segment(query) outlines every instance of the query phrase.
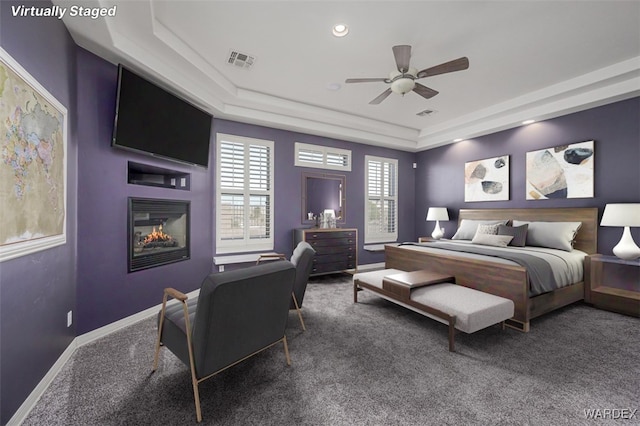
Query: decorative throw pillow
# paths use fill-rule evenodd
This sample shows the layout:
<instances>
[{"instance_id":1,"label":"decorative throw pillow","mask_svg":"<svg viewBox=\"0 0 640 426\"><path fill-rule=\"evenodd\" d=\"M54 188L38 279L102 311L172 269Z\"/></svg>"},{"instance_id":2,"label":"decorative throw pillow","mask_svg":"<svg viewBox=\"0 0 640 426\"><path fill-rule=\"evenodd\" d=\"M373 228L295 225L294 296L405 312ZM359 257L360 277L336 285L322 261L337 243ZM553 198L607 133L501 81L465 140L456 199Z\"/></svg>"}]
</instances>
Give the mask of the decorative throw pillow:
<instances>
[{"instance_id":1,"label":"decorative throw pillow","mask_svg":"<svg viewBox=\"0 0 640 426\"><path fill-rule=\"evenodd\" d=\"M513 238L512 236L502 235L484 234L477 232L472 241L473 245L474 244L486 245L500 247L506 247Z\"/></svg>"},{"instance_id":2,"label":"decorative throw pillow","mask_svg":"<svg viewBox=\"0 0 640 426\"><path fill-rule=\"evenodd\" d=\"M500 225L501 224L479 224L477 228L475 236L476 235L480 234L497 235L498 233L498 229Z\"/></svg>"},{"instance_id":3,"label":"decorative throw pillow","mask_svg":"<svg viewBox=\"0 0 640 426\"><path fill-rule=\"evenodd\" d=\"M459 227L456 233L452 238L454 240L472 240L476 233L478 225L483 224L501 224L506 225L509 220L480 220L462 219Z\"/></svg>"},{"instance_id":4,"label":"decorative throw pillow","mask_svg":"<svg viewBox=\"0 0 640 426\"><path fill-rule=\"evenodd\" d=\"M526 240L526 245L544 247L558 249L570 252L573 248L573 244L575 236L582 224L581 222L526 222L513 220L513 226L520 226L524 224L528 224L528 228Z\"/></svg>"},{"instance_id":5,"label":"decorative throw pillow","mask_svg":"<svg viewBox=\"0 0 640 426\"><path fill-rule=\"evenodd\" d=\"M514 237L509 244L510 246L523 247L526 245L526 240L528 227L528 223L520 226L514 226L512 227L503 225L499 225L497 235L506 235Z\"/></svg>"}]
</instances>

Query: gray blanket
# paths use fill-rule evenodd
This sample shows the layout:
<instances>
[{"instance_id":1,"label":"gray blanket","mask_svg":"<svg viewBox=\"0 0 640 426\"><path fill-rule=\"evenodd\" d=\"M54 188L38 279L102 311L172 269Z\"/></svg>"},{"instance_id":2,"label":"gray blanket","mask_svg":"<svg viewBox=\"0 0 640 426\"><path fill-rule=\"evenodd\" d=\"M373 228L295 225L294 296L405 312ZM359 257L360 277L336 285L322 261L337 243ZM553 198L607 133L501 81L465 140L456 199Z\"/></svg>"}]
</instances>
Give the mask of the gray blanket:
<instances>
[{"instance_id":1,"label":"gray blanket","mask_svg":"<svg viewBox=\"0 0 640 426\"><path fill-rule=\"evenodd\" d=\"M470 245L463 246L442 241L436 242L414 243L403 243L400 245L412 245L423 246L453 251L472 253L501 258L510 260L526 268L530 286L529 291L529 295L536 295L555 290L559 287L549 263L543 259L529 254L512 251L508 252L494 249L486 246Z\"/></svg>"}]
</instances>

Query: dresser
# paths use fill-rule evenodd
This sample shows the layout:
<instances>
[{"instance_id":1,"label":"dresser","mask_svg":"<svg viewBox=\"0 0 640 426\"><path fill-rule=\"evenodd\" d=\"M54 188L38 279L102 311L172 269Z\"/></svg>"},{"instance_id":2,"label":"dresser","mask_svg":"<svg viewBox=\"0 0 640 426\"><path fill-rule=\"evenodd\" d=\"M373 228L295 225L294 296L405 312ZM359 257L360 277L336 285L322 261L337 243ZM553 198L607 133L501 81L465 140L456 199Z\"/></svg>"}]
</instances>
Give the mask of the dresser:
<instances>
[{"instance_id":1,"label":"dresser","mask_svg":"<svg viewBox=\"0 0 640 426\"><path fill-rule=\"evenodd\" d=\"M310 275L316 275L339 272L357 268L357 229L353 228L305 228L294 230L294 248L300 241L306 241L313 247L316 252L313 261L313 267Z\"/></svg>"}]
</instances>

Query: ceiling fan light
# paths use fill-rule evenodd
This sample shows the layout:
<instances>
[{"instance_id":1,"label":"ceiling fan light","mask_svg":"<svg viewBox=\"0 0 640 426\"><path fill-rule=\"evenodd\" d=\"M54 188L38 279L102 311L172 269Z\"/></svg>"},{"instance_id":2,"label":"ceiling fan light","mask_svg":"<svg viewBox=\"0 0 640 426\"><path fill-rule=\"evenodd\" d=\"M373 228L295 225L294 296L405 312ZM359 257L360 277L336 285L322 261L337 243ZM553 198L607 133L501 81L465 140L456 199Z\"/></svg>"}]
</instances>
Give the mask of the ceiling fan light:
<instances>
[{"instance_id":1,"label":"ceiling fan light","mask_svg":"<svg viewBox=\"0 0 640 426\"><path fill-rule=\"evenodd\" d=\"M415 83L413 79L407 78L401 78L396 80L391 83L391 90L395 93L401 94L403 95L411 91L415 87Z\"/></svg>"}]
</instances>

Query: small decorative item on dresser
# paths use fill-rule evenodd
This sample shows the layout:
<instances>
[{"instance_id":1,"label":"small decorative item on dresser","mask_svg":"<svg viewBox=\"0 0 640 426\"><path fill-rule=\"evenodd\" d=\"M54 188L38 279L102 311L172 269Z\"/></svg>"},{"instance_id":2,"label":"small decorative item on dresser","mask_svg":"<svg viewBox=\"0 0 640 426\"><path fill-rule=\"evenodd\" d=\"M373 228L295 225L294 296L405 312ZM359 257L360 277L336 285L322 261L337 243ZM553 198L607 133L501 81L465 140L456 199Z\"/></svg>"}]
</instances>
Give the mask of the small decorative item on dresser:
<instances>
[{"instance_id":1,"label":"small decorative item on dresser","mask_svg":"<svg viewBox=\"0 0 640 426\"><path fill-rule=\"evenodd\" d=\"M440 228L439 222L440 220L447 221L449 220L447 209L444 207L430 207L427 214L426 221L436 221L433 233L431 235L433 239L438 240L443 237L444 233L444 228Z\"/></svg>"},{"instance_id":2,"label":"small decorative item on dresser","mask_svg":"<svg viewBox=\"0 0 640 426\"><path fill-rule=\"evenodd\" d=\"M613 226L624 227L622 237L618 244L613 249L613 253L619 258L627 260L632 260L640 257L640 248L635 244L630 231L630 227L640 227L640 203L625 203L621 204L606 204L600 225L603 226Z\"/></svg>"}]
</instances>

